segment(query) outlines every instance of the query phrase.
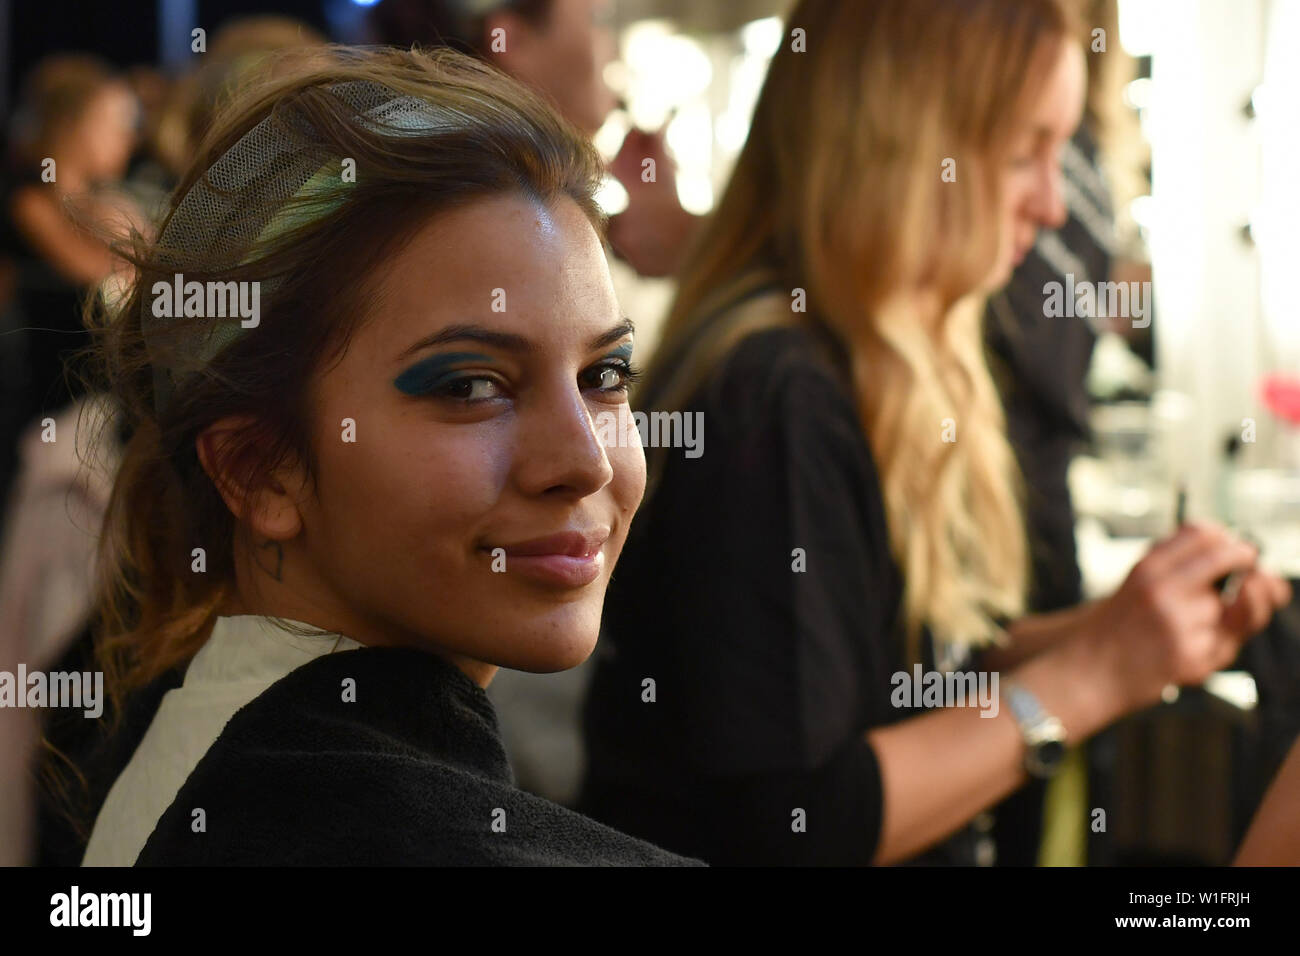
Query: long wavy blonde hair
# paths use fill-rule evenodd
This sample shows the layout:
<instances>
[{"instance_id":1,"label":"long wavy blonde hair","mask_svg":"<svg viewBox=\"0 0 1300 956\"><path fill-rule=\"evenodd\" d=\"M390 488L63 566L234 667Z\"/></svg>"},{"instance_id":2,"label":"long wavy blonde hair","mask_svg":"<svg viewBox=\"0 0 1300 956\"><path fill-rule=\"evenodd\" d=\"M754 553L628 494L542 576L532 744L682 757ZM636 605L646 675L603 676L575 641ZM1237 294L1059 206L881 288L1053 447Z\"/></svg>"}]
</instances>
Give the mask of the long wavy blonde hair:
<instances>
[{"instance_id":1,"label":"long wavy blonde hair","mask_svg":"<svg viewBox=\"0 0 1300 956\"><path fill-rule=\"evenodd\" d=\"M1060 49L1078 35L1070 14L1057 0L803 0L788 17L784 45L771 64L748 138L720 204L693 243L646 387L659 407L682 408L741 336L766 325L818 322L834 334L849 354L859 414L880 474L894 556L905 580L902 611L908 647L914 657L923 626L948 645L981 645L1000 638L999 620L1023 613L1027 578L1027 550L1015 461L1006 438L1003 412L984 359L981 327L984 293L999 243L998 202L1004 150ZM748 291L774 278L785 294L772 306L746 309L743 322L713 320ZM796 288L806 292L806 316L789 308Z\"/></svg>"}]
</instances>

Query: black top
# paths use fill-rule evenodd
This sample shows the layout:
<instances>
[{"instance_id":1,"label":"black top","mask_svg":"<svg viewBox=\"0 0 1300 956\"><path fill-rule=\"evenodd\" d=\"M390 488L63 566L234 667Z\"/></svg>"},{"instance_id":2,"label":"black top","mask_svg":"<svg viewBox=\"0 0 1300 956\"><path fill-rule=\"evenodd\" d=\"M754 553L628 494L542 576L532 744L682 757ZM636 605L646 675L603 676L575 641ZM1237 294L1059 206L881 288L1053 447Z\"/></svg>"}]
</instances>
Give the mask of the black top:
<instances>
[{"instance_id":1,"label":"black top","mask_svg":"<svg viewBox=\"0 0 1300 956\"><path fill-rule=\"evenodd\" d=\"M236 713L185 783L144 846L136 865L700 865L608 828L557 805L517 789L501 742L495 712L485 692L462 672L433 655L409 649L367 648L322 656L288 674ZM192 832L193 809L205 810L206 832ZM355 681L355 701L344 701L346 679Z\"/></svg>"},{"instance_id":2,"label":"black top","mask_svg":"<svg viewBox=\"0 0 1300 956\"><path fill-rule=\"evenodd\" d=\"M68 280L45 260L13 223L11 207L17 192L30 187L52 190L54 186L42 182L37 172L27 169L5 177L0 183L0 255L10 260L16 268L13 313L5 317L8 333L21 328L23 333L10 335L15 341L2 344L5 350L22 349L23 393L17 393L18 383L8 381L2 386L21 406L22 424L32 417L55 413L82 394L79 383L65 379L65 366L74 353L90 344L90 336L82 321L82 300L88 289Z\"/></svg>"},{"instance_id":3,"label":"black top","mask_svg":"<svg viewBox=\"0 0 1300 956\"><path fill-rule=\"evenodd\" d=\"M670 449L656 493L636 518L606 601L602 640L583 717L589 764L579 808L611 825L715 864L870 864L877 845L883 805L880 771L864 732L913 714L890 706L891 675L906 668L898 616L902 580L892 559L877 471L840 361L818 333L785 327L754 333L737 345L687 410L704 413L703 455L692 460ZM924 861L974 863L973 833L964 831ZM654 679L654 702L646 702L645 679ZM797 832L798 809L805 811L806 830Z\"/></svg>"},{"instance_id":4,"label":"black top","mask_svg":"<svg viewBox=\"0 0 1300 956\"><path fill-rule=\"evenodd\" d=\"M76 352L90 344L90 336L82 321L82 288L66 279L35 250L13 223L11 206L17 191L30 187L53 189L53 185L43 184L37 171L26 169L15 172L0 172L0 260L6 260L13 273L14 288L11 300L0 303L0 500L4 500L19 464L17 448L23 431L34 419L55 414L84 392L76 378L65 375L65 368Z\"/></svg>"}]
</instances>

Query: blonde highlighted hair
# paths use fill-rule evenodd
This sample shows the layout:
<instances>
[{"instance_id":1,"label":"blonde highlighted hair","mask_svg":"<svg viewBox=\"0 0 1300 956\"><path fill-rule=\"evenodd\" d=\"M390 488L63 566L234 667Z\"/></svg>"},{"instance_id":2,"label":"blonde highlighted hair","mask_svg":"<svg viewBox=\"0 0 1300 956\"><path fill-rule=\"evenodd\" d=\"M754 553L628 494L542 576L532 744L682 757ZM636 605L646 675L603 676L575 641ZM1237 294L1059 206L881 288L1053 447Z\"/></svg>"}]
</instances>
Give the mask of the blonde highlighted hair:
<instances>
[{"instance_id":1,"label":"blonde highlighted hair","mask_svg":"<svg viewBox=\"0 0 1300 956\"><path fill-rule=\"evenodd\" d=\"M1023 613L1028 561L1015 460L1006 438L1004 415L983 356L983 288L994 267L999 238L997 214L1004 150L1060 49L1077 34L1068 12L1057 0L803 0L787 19L785 47L775 56L757 105L751 131L720 204L694 242L646 384L658 407L682 407L741 336L765 325L820 322L846 347L862 424L880 475L894 556L904 577L903 624L912 656L925 626L944 644L978 645L999 639L999 620ZM775 307L745 308L742 321L713 321L747 291L773 278L788 294L805 289L808 315L791 312L788 298ZM794 28L804 30L806 53L789 44ZM944 441L946 419L957 439Z\"/></svg>"}]
</instances>

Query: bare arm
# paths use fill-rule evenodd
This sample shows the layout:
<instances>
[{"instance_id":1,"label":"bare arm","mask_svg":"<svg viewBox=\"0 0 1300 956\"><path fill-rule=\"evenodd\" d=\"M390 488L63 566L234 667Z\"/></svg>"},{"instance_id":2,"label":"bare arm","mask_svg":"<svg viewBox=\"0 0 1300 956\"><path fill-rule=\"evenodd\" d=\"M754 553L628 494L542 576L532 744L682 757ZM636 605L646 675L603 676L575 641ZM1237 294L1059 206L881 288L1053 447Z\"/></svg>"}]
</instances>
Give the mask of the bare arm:
<instances>
[{"instance_id":1,"label":"bare arm","mask_svg":"<svg viewBox=\"0 0 1300 956\"><path fill-rule=\"evenodd\" d=\"M1009 647L995 648L985 652L983 661L990 669L1008 671L1046 650L1059 645L1064 639L1088 626L1089 617L1097 611L1099 603L1094 601L1050 613L1030 615L1017 619L1008 626L1007 631L1011 641Z\"/></svg>"},{"instance_id":2,"label":"bare arm","mask_svg":"<svg viewBox=\"0 0 1300 956\"><path fill-rule=\"evenodd\" d=\"M1300 866L1300 813L1296 812L1300 800L1300 740L1297 740L1268 790L1260 807L1256 814L1234 861L1234 866Z\"/></svg>"},{"instance_id":3,"label":"bare arm","mask_svg":"<svg viewBox=\"0 0 1300 956\"><path fill-rule=\"evenodd\" d=\"M1251 569L1231 606L1225 607L1212 582L1232 570L1253 568L1257 552L1216 527L1188 526L1156 546L1133 571L1117 593L1077 620L1075 630L1012 672L1011 677L1040 699L1043 707L1064 723L1069 744L1080 742L1124 714L1156 702L1166 684L1195 685L1236 657L1244 640L1264 627L1275 609L1291 599L1284 581ZM880 764L884 793L884 813L875 862L882 865L906 859L947 836L1025 781L1024 747L1015 718L1000 705L996 718L985 718L974 708L945 709L867 732Z\"/></svg>"},{"instance_id":4,"label":"bare arm","mask_svg":"<svg viewBox=\"0 0 1300 956\"><path fill-rule=\"evenodd\" d=\"M949 708L872 731L867 736L877 754L884 783L884 819L875 863L887 864L906 859L952 833L986 807L993 805L1027 780L1023 766L1024 746L1018 725L1007 707L999 706L994 717L984 717L976 708ZM1106 649L1077 639L1045 652L1014 672L1013 679L1037 696L1045 708L1064 722L1070 743L1081 741L1110 723L1130 707L1111 671L1115 664L1105 659Z\"/></svg>"},{"instance_id":5,"label":"bare arm","mask_svg":"<svg viewBox=\"0 0 1300 956\"><path fill-rule=\"evenodd\" d=\"M72 221L51 195L42 195L38 189L29 187L18 192L12 200L10 210L15 225L32 247L64 277L77 285L94 285L112 274L118 261L108 246Z\"/></svg>"}]
</instances>

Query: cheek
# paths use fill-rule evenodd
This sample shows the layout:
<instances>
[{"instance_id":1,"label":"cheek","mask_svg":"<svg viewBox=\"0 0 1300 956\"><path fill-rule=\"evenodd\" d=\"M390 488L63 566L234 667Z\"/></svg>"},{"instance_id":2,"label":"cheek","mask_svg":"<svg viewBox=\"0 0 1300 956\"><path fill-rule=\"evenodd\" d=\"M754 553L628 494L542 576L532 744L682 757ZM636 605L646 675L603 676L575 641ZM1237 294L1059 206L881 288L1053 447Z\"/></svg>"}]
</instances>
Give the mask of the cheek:
<instances>
[{"instance_id":1,"label":"cheek","mask_svg":"<svg viewBox=\"0 0 1300 956\"><path fill-rule=\"evenodd\" d=\"M568 47L564 52L564 62L568 64L564 72L565 82L571 96L590 99L594 90L602 85L601 66L598 62L599 55L596 48L597 40L588 24L572 32Z\"/></svg>"},{"instance_id":2,"label":"cheek","mask_svg":"<svg viewBox=\"0 0 1300 956\"><path fill-rule=\"evenodd\" d=\"M362 431L364 421L358 421L356 443L343 443L337 431L321 454L321 501L323 517L336 531L327 538L345 535L358 552L390 552L399 547L409 553L462 553L469 548L482 518L495 505L508 467L508 453L499 430L483 425L453 425L425 422L395 425L366 436Z\"/></svg>"}]
</instances>

